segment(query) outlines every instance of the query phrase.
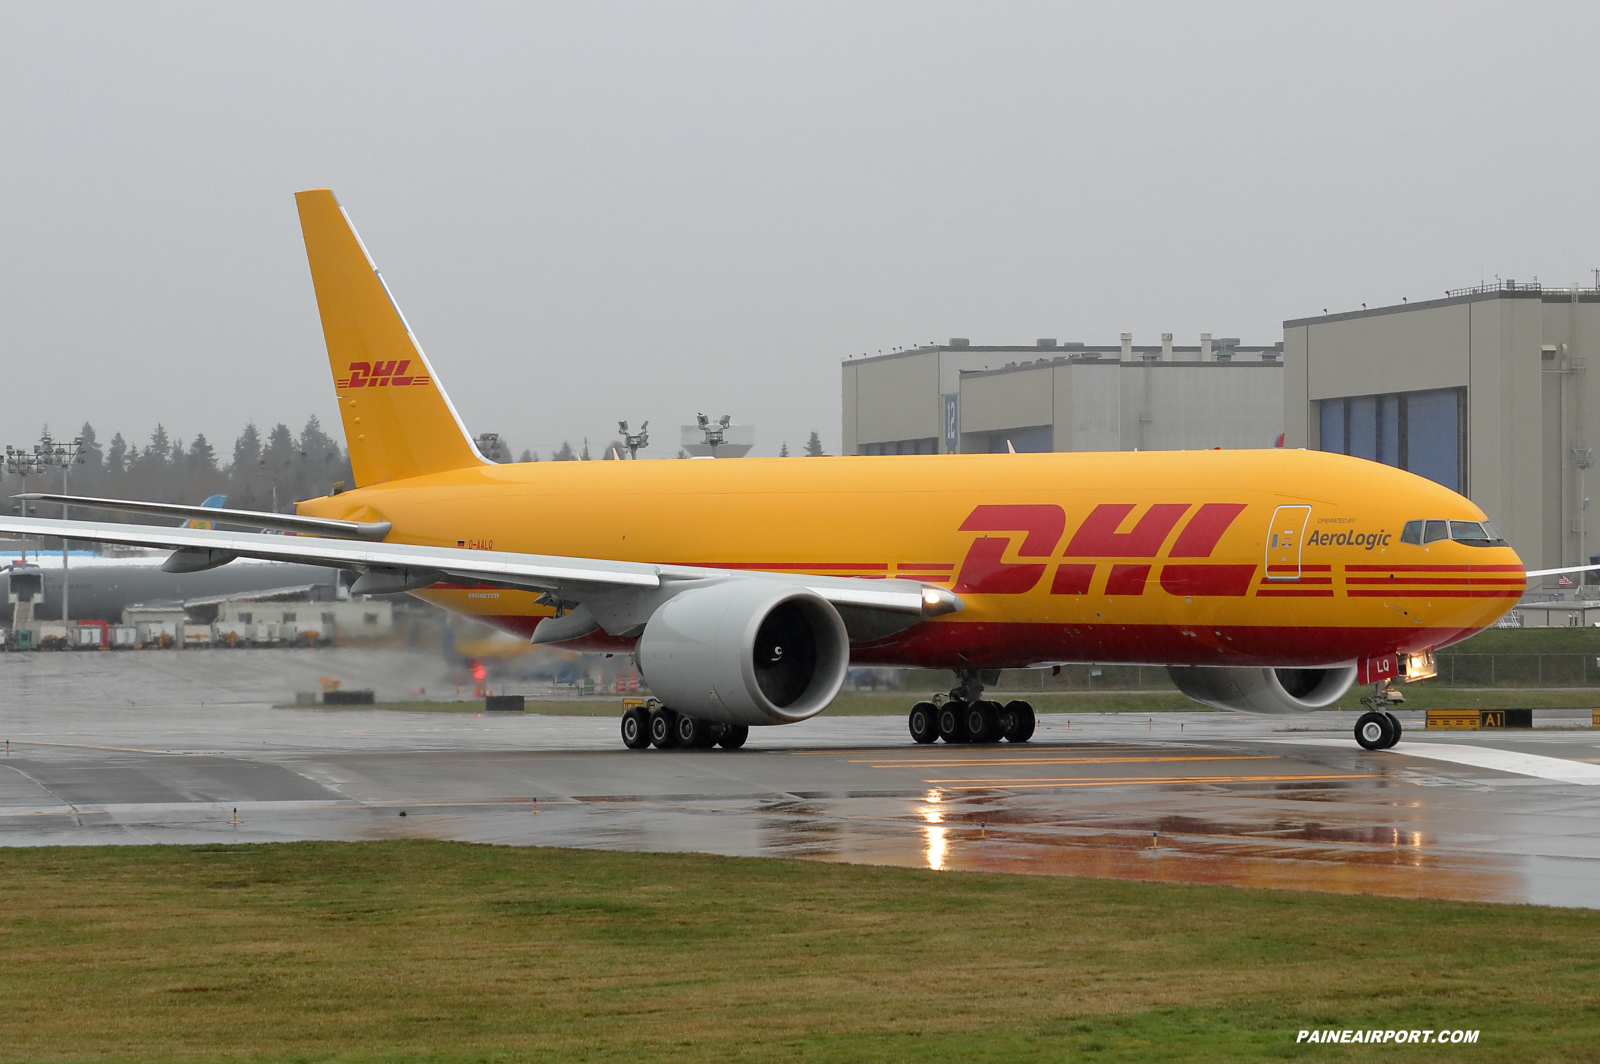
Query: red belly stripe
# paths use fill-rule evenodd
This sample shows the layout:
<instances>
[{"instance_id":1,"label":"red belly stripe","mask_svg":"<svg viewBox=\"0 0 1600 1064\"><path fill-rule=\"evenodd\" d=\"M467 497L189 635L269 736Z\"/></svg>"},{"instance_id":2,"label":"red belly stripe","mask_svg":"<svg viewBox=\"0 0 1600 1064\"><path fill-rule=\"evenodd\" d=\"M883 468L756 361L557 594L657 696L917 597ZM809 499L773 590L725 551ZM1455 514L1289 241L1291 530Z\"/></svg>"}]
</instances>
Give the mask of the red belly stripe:
<instances>
[{"instance_id":1,"label":"red belly stripe","mask_svg":"<svg viewBox=\"0 0 1600 1064\"><path fill-rule=\"evenodd\" d=\"M1518 565L1475 565L1469 564L1447 565L1378 565L1352 564L1345 567L1347 572L1422 572L1479 573L1502 572L1524 574L1524 569Z\"/></svg>"}]
</instances>

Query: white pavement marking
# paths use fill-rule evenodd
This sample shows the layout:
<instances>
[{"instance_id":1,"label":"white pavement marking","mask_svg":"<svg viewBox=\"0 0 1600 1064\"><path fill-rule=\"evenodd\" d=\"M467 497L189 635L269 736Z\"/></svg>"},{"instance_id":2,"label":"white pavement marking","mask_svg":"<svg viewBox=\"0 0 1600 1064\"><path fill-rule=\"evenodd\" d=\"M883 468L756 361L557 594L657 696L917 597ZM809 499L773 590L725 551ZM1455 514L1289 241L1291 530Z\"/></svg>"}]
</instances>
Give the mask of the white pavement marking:
<instances>
[{"instance_id":1,"label":"white pavement marking","mask_svg":"<svg viewBox=\"0 0 1600 1064\"><path fill-rule=\"evenodd\" d=\"M1558 758L1493 748L1429 742L1406 743L1388 752L1405 756L1425 758L1579 785L1600 785L1600 765ZM1348 746L1350 741L1305 737L1275 737L1265 741L1298 745L1335 746Z\"/></svg>"},{"instance_id":2,"label":"white pavement marking","mask_svg":"<svg viewBox=\"0 0 1600 1064\"><path fill-rule=\"evenodd\" d=\"M1492 748L1438 743L1416 743L1394 750L1407 756L1427 758L1581 785L1600 785L1600 765Z\"/></svg>"}]
</instances>

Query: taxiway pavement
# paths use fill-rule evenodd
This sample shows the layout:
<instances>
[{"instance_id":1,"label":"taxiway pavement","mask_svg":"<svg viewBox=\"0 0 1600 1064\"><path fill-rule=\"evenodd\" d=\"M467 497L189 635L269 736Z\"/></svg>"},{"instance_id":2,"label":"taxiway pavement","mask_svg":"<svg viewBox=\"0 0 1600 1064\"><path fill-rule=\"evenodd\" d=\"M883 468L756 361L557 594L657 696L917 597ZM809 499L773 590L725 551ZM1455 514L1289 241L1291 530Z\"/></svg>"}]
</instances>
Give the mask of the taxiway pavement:
<instances>
[{"instance_id":1,"label":"taxiway pavement","mask_svg":"<svg viewBox=\"0 0 1600 1064\"><path fill-rule=\"evenodd\" d=\"M0 736L10 747L0 762L0 843L18 845L434 838L493 843L756 855L929 867L1228 884L1600 908L1600 736L1583 717L1531 732L1425 733L1409 714L1403 743L1390 751L1362 752L1350 736L1351 714L1315 713L1273 718L1208 712L1045 715L1029 745L916 746L899 717L826 717L784 728L754 729L743 751L627 751L611 718L272 708L280 693L253 700L251 684L285 686L280 659L230 661L226 652L182 652L120 666L112 655L0 655ZM235 677L224 699L206 677L210 669ZM328 664L311 652L302 672Z\"/></svg>"}]
</instances>

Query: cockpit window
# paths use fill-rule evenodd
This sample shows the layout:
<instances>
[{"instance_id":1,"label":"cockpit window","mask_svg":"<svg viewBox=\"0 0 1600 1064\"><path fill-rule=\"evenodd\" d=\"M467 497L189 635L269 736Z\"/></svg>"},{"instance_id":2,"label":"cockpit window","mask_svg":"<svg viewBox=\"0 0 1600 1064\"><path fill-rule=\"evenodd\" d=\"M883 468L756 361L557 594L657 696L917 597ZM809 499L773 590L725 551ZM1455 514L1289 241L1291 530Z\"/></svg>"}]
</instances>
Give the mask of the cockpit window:
<instances>
[{"instance_id":1,"label":"cockpit window","mask_svg":"<svg viewBox=\"0 0 1600 1064\"><path fill-rule=\"evenodd\" d=\"M1504 546L1505 542L1493 525L1489 521L1437 520L1418 520L1405 522L1400 542L1414 545L1429 544L1446 539L1473 546Z\"/></svg>"}]
</instances>

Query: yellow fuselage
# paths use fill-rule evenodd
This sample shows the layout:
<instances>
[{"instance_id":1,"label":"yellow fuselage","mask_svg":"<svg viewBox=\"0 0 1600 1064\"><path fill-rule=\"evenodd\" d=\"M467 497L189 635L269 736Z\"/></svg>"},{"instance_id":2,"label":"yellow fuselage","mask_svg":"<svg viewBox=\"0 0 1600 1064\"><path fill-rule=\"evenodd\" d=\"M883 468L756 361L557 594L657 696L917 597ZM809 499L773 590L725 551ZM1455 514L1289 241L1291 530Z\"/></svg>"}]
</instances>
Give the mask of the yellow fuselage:
<instances>
[{"instance_id":1,"label":"yellow fuselage","mask_svg":"<svg viewBox=\"0 0 1600 1064\"><path fill-rule=\"evenodd\" d=\"M1483 513L1466 498L1420 477L1364 460L1298 450L1225 451L536 463L475 467L393 481L302 503L303 514L393 522L390 542L683 565L917 580L954 589L966 609L851 649L854 662L947 668L1001 668L1070 661L1211 665L1316 666L1443 646L1493 623L1516 602L1524 587L1522 563L1511 548L1442 541L1423 546L1401 543L1402 525L1418 519L1483 520ZM437 585L416 594L449 609L524 635L550 612L529 591ZM601 635L591 646L620 647Z\"/></svg>"}]
</instances>

